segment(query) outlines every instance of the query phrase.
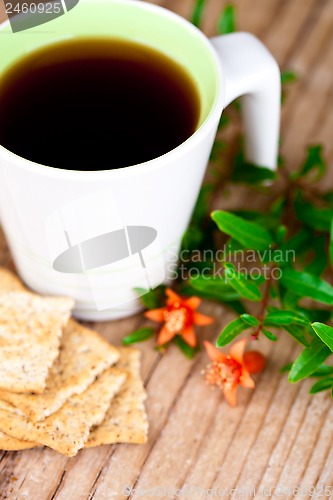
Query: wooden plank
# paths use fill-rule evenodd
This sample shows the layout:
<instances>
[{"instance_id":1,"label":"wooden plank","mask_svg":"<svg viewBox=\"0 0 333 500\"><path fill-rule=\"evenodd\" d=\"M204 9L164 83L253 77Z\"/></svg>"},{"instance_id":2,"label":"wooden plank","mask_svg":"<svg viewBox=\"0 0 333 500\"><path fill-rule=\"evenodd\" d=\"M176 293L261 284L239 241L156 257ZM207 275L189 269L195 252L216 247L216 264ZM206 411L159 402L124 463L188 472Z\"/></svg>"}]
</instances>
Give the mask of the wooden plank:
<instances>
[{"instance_id":1,"label":"wooden plank","mask_svg":"<svg viewBox=\"0 0 333 500\"><path fill-rule=\"evenodd\" d=\"M294 2L288 2L276 17L273 23L267 31L267 36L265 36L265 42L279 62L282 63L286 60L293 47L297 46L299 42L297 37L301 37L302 30L306 27L308 20L312 15L313 9L316 5L317 0L302 0L302 2L292 1ZM318 3L322 4L321 0Z\"/></svg>"},{"instance_id":2,"label":"wooden plank","mask_svg":"<svg viewBox=\"0 0 333 500\"><path fill-rule=\"evenodd\" d=\"M286 375L280 376L279 383L274 393L274 397L268 409L264 420L256 439L247 456L238 479L236 483L246 489L254 488L260 492L259 484L262 477L265 473L269 461L277 442L279 442L285 425L285 422L292 410L295 399L301 399L301 385L290 386ZM306 398L302 398L304 409L308 401L307 390L305 390ZM297 417L301 419L301 412ZM293 353L293 359L296 353Z\"/></svg>"},{"instance_id":3,"label":"wooden plank","mask_svg":"<svg viewBox=\"0 0 333 500\"><path fill-rule=\"evenodd\" d=\"M305 490L314 485L318 482L319 485L332 485L333 483L332 460L329 459L329 454L332 449L332 439L330 439L333 435L333 410L332 403L327 397L323 396L321 401L317 399L318 407L322 409L328 406L328 412L323 422L321 427L319 427L320 433L310 452L310 458L303 476L300 482L300 488ZM324 481L319 479L327 464L331 464L331 468ZM320 414L314 424L314 428L318 428L318 422L322 419ZM303 445L300 443L299 448L302 453L303 450ZM310 430L310 434L312 434L313 430Z\"/></svg>"},{"instance_id":4,"label":"wooden plank","mask_svg":"<svg viewBox=\"0 0 333 500\"><path fill-rule=\"evenodd\" d=\"M296 441L301 429L303 421L306 417L309 405L312 399L308 393L310 384L308 382L300 384L298 396L295 399L282 428L279 438L269 458L265 472L262 475L258 489L261 490L265 488L272 489L276 487L285 465ZM297 481L296 478L292 478L292 485L296 485ZM316 396L315 400L320 400L320 397ZM317 424L314 428L318 428ZM284 484L284 486L288 486L288 484Z\"/></svg>"},{"instance_id":5,"label":"wooden plank","mask_svg":"<svg viewBox=\"0 0 333 500\"><path fill-rule=\"evenodd\" d=\"M5 4L2 2L0 2L0 22L2 22L6 20L7 20L7 16L5 8Z\"/></svg>"},{"instance_id":6,"label":"wooden plank","mask_svg":"<svg viewBox=\"0 0 333 500\"><path fill-rule=\"evenodd\" d=\"M333 457L332 434L331 435L327 437L329 442L331 439L330 446L330 451L327 457L325 465L323 467L317 480L317 484L322 485L331 486L332 484L332 471ZM332 499L333 497L333 493L330 497Z\"/></svg>"},{"instance_id":7,"label":"wooden plank","mask_svg":"<svg viewBox=\"0 0 333 500\"><path fill-rule=\"evenodd\" d=\"M202 488L219 487L226 489L236 486L259 491L268 488L300 485L304 488L312 484L333 484L332 463L333 409L328 395L308 396L309 382L293 385L287 383L287 377L277 374L277 368L295 356L294 345L284 335L276 346L262 341L259 348L271 353L267 371L257 379L257 391L241 390L237 409L231 409L222 401L218 391L211 391L204 384L200 371L208 360L203 352L194 361L187 361L174 347L162 357L153 350L153 341L139 346L143 353L143 372L149 395L147 404L151 425L148 444L144 446L111 446L82 451L76 458L68 459L46 449L0 454L0 498L45 500L51 498L71 500L125 498L125 486L136 487L140 498L140 490L157 486L179 487L197 485ZM288 65L301 73L302 81L291 89L284 113L284 153L291 164L299 160L302 146L311 139L323 141L327 146L328 159L333 160L333 144L331 138L333 115L329 111L332 97L333 5L330 0L243 0L235 0L239 15L239 29L253 31L264 40L282 65ZM111 341L118 344L123 336L143 324L138 316L124 321L95 325L97 329ZM238 187L231 191L229 199L216 200L217 206L226 208L238 206L263 206L264 198L259 195L254 199L246 188ZM224 308L211 304L204 306L204 311L217 317L217 324L201 331L203 338L213 338L231 316ZM208 7L203 26L208 35L215 35L216 17L226 2L222 0L207 0ZM153 0L188 17L193 8L194 0ZM4 239L0 237L0 263L13 266ZM233 141L238 124L234 126L226 140Z\"/></svg>"},{"instance_id":8,"label":"wooden plank","mask_svg":"<svg viewBox=\"0 0 333 500\"><path fill-rule=\"evenodd\" d=\"M192 0L181 0L183 1L175 0L164 0L160 1L154 2L168 9L173 11L187 19L189 19L192 13L194 5L194 1Z\"/></svg>"},{"instance_id":9,"label":"wooden plank","mask_svg":"<svg viewBox=\"0 0 333 500\"><path fill-rule=\"evenodd\" d=\"M297 83L288 87L287 99L283 111L282 131L288 125L289 116L293 111L294 104L299 98L303 99L303 95L304 87L312 80L313 76L317 69L322 63L322 51L326 49L332 44L333 12L333 2L328 2L320 12L311 30L307 29L306 36L303 44L297 46L289 61L287 63L287 68L296 72L297 78ZM317 56L320 52L320 57Z\"/></svg>"},{"instance_id":10,"label":"wooden plank","mask_svg":"<svg viewBox=\"0 0 333 500\"><path fill-rule=\"evenodd\" d=\"M242 31L248 31L254 33L261 38L263 38L266 31L272 24L275 19L276 15L282 11L287 3L287 0L265 0L264 2L261 0L234 0L231 4L235 6L237 19L237 30ZM212 36L216 35L217 20L226 4L230 3L223 0L211 0L207 2L207 9L204 18L202 27L204 31L208 36Z\"/></svg>"},{"instance_id":11,"label":"wooden plank","mask_svg":"<svg viewBox=\"0 0 333 500\"><path fill-rule=\"evenodd\" d=\"M276 488L281 490L287 486L299 485L306 470L320 433L321 429L325 422L328 410L333 405L328 393L324 393L312 398L310 403L307 409L305 417L300 428L293 446L286 461L276 486ZM316 484L317 477L316 475L309 477L309 472L308 470L309 485ZM329 484L333 485L333 469L331 475L328 479ZM305 387L311 384L304 384Z\"/></svg>"},{"instance_id":12,"label":"wooden plank","mask_svg":"<svg viewBox=\"0 0 333 500\"><path fill-rule=\"evenodd\" d=\"M232 440L228 445L228 450L221 462L219 471L214 480L214 487L230 488L243 485L238 480L249 455L254 448L255 452L255 461L261 456L262 451L256 448L256 441L263 428L265 433L265 420L272 404L276 404L275 399L279 393L278 387L280 383L284 384L285 382L281 377L276 375L276 370L290 358L291 350L289 338L282 337L272 351L268 367L260 380L257 388L247 407L243 418L237 428ZM259 470L255 471L250 470L253 475L248 486L252 488L256 486L261 473L260 464L259 465ZM286 411L290 404L290 393L287 398L284 399L282 405L286 408L281 411ZM264 454L264 458L268 455Z\"/></svg>"},{"instance_id":13,"label":"wooden plank","mask_svg":"<svg viewBox=\"0 0 333 500\"><path fill-rule=\"evenodd\" d=\"M331 140L326 134L326 137L321 137L318 132L326 110L329 103L333 103L332 96L332 78L330 69L333 63L333 43L322 48L320 61L313 70L309 69L311 72L311 79L305 81L299 87L299 94L302 98L298 97L293 103L292 108L283 124L283 134L282 153L288 157L288 161L290 165L296 165L303 160L305 147L309 143L314 143L314 136L317 142L321 142L328 146L331 146ZM297 129L297 134L293 134L292 131Z\"/></svg>"},{"instance_id":14,"label":"wooden plank","mask_svg":"<svg viewBox=\"0 0 333 500\"><path fill-rule=\"evenodd\" d=\"M332 44L333 10L333 2L327 1L321 9L317 9L310 16L312 23L307 29L303 36L303 42L294 48L296 49L290 58L290 62L293 68L297 72L301 79L309 78L311 80L312 74L311 68L315 67L321 61L322 49Z\"/></svg>"}]
</instances>

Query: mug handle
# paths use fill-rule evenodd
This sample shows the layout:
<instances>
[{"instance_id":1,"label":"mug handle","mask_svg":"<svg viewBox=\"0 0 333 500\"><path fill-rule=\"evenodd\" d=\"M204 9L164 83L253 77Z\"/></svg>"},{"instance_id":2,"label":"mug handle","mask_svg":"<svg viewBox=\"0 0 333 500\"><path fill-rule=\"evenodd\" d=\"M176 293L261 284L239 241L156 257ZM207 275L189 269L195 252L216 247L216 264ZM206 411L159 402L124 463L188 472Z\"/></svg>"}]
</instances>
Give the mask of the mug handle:
<instances>
[{"instance_id":1,"label":"mug handle","mask_svg":"<svg viewBox=\"0 0 333 500\"><path fill-rule=\"evenodd\" d=\"M278 64L265 46L254 35L247 33L234 33L212 38L211 41L220 59L225 80L225 107L235 99L242 96L242 112L244 121L246 138L245 147L246 158L250 163L274 169L276 168L277 162L279 139L281 98L281 82Z\"/></svg>"}]
</instances>

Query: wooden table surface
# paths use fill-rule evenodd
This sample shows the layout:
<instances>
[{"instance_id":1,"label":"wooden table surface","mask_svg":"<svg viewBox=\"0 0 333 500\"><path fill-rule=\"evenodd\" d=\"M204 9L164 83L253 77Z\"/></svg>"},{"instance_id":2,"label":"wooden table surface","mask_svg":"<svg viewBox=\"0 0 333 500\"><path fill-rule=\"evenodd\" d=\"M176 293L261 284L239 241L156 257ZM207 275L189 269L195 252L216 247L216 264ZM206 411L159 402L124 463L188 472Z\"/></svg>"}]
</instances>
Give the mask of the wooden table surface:
<instances>
[{"instance_id":1,"label":"wooden table surface","mask_svg":"<svg viewBox=\"0 0 333 500\"><path fill-rule=\"evenodd\" d=\"M234 495L239 498L257 497L291 498L285 488L299 486L305 489L314 486L333 486L333 405L328 393L310 397L308 382L290 385L286 376L278 375L278 368L292 359L294 346L284 334L275 345L263 343L262 348L269 356L268 368L258 379L255 391L241 390L238 408L230 409L217 391L211 390L204 384L200 372L207 362L206 355L200 354L192 361L186 360L175 347L163 356L154 351L150 342L140 346L143 354L142 372L148 392L147 408L150 421L149 442L143 446L107 446L81 451L76 458L69 459L49 449L37 449L29 451L0 453L0 498L39 500L53 499L66 500L126 498L130 496L130 488L136 488L135 498L175 498L173 490L187 486L187 498L205 498L205 490L217 487L216 496L229 497L231 488L239 488ZM300 81L291 87L283 113L282 130L282 151L291 167L303 158L305 144L324 142L328 160L333 163L333 0L235 0L238 11L238 29L253 32L265 42L284 69L296 70ZM140 315L126 320L95 325L96 329L117 345L123 336L145 323ZM215 317L217 322L203 331L202 338L213 339L232 314L220 306L206 302L201 310ZM203 28L208 35L214 35L217 16L225 2L221 0L207 0L208 7ZM229 200L219 200L219 206L252 206L253 201L246 189L240 186ZM155 0L161 4L187 17L191 11L194 0ZM1 235L0 248L0 265L13 266L5 241ZM260 197L255 202L260 205Z\"/></svg>"}]
</instances>

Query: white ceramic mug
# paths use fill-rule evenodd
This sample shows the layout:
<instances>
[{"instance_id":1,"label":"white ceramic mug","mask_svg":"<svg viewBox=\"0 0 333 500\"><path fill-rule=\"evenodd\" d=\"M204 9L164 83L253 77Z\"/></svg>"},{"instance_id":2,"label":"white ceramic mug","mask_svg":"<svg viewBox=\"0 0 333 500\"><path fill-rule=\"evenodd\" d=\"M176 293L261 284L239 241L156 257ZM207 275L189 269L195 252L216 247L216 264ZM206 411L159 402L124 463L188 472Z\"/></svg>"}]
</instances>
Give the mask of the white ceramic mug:
<instances>
[{"instance_id":1,"label":"white ceramic mug","mask_svg":"<svg viewBox=\"0 0 333 500\"><path fill-rule=\"evenodd\" d=\"M1 25L0 48L0 77L10 65L29 52L52 43L76 37L103 36L130 39L152 47L168 55L185 67L196 83L201 101L200 122L194 134L177 148L162 156L142 164L111 171L75 171L52 168L25 160L0 146L0 208L1 220L19 274L32 289L42 293L73 296L76 300L76 317L91 320L102 320L125 317L141 309L134 287L148 289L168 280L169 272L176 265L174 255L178 252L182 236L188 224L204 175L222 111L235 98L243 96L242 108L245 122L247 160L273 169L276 165L280 111L280 77L277 63L259 40L247 33L237 33L209 40L189 22L165 9L138 0L81 0L73 10L43 26L13 34L7 21Z\"/></svg>"}]
</instances>

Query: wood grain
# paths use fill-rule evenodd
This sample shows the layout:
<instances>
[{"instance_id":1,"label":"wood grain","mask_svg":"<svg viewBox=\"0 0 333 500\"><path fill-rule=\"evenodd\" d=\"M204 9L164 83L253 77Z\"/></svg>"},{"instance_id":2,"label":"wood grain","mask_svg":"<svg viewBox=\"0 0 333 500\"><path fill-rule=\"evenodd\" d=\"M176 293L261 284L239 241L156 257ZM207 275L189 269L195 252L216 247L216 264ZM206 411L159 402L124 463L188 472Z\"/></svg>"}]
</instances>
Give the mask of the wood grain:
<instances>
[{"instance_id":1,"label":"wood grain","mask_svg":"<svg viewBox=\"0 0 333 500\"><path fill-rule=\"evenodd\" d=\"M295 356L295 346L282 334L276 346L262 341L261 349L269 356L268 368L257 379L256 391L241 391L237 409L229 409L217 391L207 388L200 373L207 361L204 353L189 362L174 348L163 356L154 351L152 341L140 346L143 354L143 374L149 395L147 405L150 421L149 442L144 446L107 446L83 451L71 460L45 448L16 453L0 453L0 498L38 500L54 499L68 500L141 498L161 498L155 487L165 488L165 498L176 498L173 490L186 488L190 498L204 498L203 493L210 488L220 488L220 496L229 497L233 487L238 489L238 497L254 497L291 498L290 492L296 485L304 489L301 498L311 498L310 487L333 486L333 406L328 394L309 396L309 383L290 385L285 376L278 374L278 369ZM305 146L310 142L323 142L329 163L333 163L333 71L333 0L234 0L238 13L238 29L253 32L266 43L284 69L296 70L300 80L291 86L283 112L282 131L282 151L290 168L302 159ZM145 322L140 315L127 320L94 325L108 340L119 344L122 337ZM255 200L245 187L236 187L228 198L215 201L217 207L258 207L264 202L260 194ZM232 315L222 307L207 302L201 310L217 318L215 324L202 330L202 338L213 339ZM210 36L215 34L217 18L226 1L221 0L207 0L207 9L203 22L203 29ZM195 0L154 0L154 2L189 17ZM0 264L13 268L13 264L2 233L0 239ZM230 128L229 139L233 141L238 125ZM333 169L329 181L333 190ZM131 488L138 490L130 495Z\"/></svg>"}]
</instances>

